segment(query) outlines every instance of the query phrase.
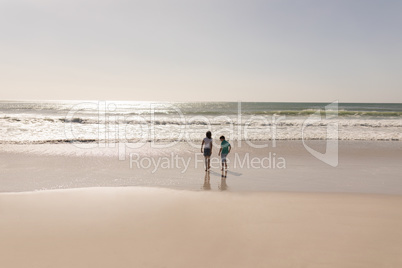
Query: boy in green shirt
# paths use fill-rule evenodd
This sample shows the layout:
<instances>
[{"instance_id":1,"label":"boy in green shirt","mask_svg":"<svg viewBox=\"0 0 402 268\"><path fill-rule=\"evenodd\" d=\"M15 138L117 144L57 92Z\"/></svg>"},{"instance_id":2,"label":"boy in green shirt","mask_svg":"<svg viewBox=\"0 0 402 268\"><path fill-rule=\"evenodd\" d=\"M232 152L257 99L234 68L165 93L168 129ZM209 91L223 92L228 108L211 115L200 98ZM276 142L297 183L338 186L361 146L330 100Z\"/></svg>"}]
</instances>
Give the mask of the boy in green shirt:
<instances>
[{"instance_id":1,"label":"boy in green shirt","mask_svg":"<svg viewBox=\"0 0 402 268\"><path fill-rule=\"evenodd\" d=\"M218 154L219 155L221 156L222 166L222 170L221 168L222 172L225 165L225 169L227 169L227 164L226 157L228 153L229 153L231 149L231 145L226 141L224 136L221 136L220 138L221 142L221 146L220 150Z\"/></svg>"}]
</instances>

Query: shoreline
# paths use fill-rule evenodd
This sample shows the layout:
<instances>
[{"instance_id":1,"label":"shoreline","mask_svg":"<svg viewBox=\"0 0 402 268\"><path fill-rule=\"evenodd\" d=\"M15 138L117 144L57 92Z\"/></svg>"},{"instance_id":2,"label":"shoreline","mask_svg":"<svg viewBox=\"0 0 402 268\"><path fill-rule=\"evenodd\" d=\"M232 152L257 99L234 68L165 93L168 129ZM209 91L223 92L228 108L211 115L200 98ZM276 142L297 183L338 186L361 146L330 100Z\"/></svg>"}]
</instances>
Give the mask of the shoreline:
<instances>
[{"instance_id":1,"label":"shoreline","mask_svg":"<svg viewBox=\"0 0 402 268\"><path fill-rule=\"evenodd\" d=\"M203 157L198 148L194 148L184 142L168 148L154 148L150 145L135 149L125 148L124 153L125 159L120 161L118 148L105 148L81 149L71 145L32 145L28 146L14 145L0 148L0 192L15 192L53 189L132 186L157 187L175 189L245 192L335 192L358 193L402 194L402 184L400 180L400 170L402 142L339 142L338 166L332 167L311 155L300 141L277 141L276 147L260 148L252 148L246 144L238 147L232 143L233 151L228 157L230 167L226 174L220 171L216 146L212 154L215 164L209 174L205 174ZM309 141L307 145L318 152L325 153L325 141Z\"/></svg>"},{"instance_id":2,"label":"shoreline","mask_svg":"<svg viewBox=\"0 0 402 268\"><path fill-rule=\"evenodd\" d=\"M210 194L237 195L244 196L257 194L258 195L264 194L271 195L296 195L303 196L307 195L322 196L344 196L389 197L402 197L402 194L386 193L374 193L352 192L335 192L327 191L329 192L295 191L267 191L263 190L259 191L205 191L190 189L171 188L155 186L90 186L86 187L67 188L51 189L47 189L27 191L4 192L0 192L0 198L3 196L23 196L40 194L44 193L57 194L84 192L100 192L104 190L107 191L130 191L134 190L145 191L168 191L180 193L201 193Z\"/></svg>"}]
</instances>

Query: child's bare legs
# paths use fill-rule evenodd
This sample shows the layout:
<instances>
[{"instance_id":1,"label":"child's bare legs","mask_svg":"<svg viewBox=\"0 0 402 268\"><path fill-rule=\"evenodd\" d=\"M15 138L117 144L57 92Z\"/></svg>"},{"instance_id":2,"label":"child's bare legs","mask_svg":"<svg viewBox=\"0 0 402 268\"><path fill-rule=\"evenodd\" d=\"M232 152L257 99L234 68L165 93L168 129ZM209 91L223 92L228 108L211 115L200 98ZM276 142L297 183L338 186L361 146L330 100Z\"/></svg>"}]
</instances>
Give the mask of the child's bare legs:
<instances>
[{"instance_id":1,"label":"child's bare legs","mask_svg":"<svg viewBox=\"0 0 402 268\"><path fill-rule=\"evenodd\" d=\"M224 166L226 170L227 168L227 164L226 160L222 160L222 167L221 169L223 172Z\"/></svg>"},{"instance_id":2,"label":"child's bare legs","mask_svg":"<svg viewBox=\"0 0 402 268\"><path fill-rule=\"evenodd\" d=\"M205 157L205 170L206 172L209 168L210 170L210 157Z\"/></svg>"}]
</instances>

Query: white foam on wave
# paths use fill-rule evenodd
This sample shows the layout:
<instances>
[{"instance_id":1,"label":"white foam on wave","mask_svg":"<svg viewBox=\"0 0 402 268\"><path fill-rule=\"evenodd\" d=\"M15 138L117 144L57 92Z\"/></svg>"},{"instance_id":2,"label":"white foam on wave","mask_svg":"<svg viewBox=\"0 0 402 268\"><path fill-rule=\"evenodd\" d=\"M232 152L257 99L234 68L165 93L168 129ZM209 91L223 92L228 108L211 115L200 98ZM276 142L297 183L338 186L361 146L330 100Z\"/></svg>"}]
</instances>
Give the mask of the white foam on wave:
<instances>
[{"instance_id":1,"label":"white foam on wave","mask_svg":"<svg viewBox=\"0 0 402 268\"><path fill-rule=\"evenodd\" d=\"M115 115L107 115L104 120L94 113L79 113L70 118L64 113L46 111L45 113L30 111L26 109L22 112L4 113L4 108L0 118L0 143L80 143L103 142L107 139L107 143L146 141L200 141L204 136L206 131L211 130L214 134L214 138L224 134L229 140L258 140L262 141L274 139L281 140L298 140L302 139L323 140L327 138L326 127L331 124L337 124L339 129L338 138L342 140L402 140L402 119L398 117L366 117L358 116L340 117L315 121L307 126L302 134L303 125L308 116L285 116L279 117L271 115L243 115L237 116L221 114L217 116L199 114L191 116L185 116L181 117L177 115L161 114L142 116L125 114ZM74 135L66 135L67 131Z\"/></svg>"}]
</instances>

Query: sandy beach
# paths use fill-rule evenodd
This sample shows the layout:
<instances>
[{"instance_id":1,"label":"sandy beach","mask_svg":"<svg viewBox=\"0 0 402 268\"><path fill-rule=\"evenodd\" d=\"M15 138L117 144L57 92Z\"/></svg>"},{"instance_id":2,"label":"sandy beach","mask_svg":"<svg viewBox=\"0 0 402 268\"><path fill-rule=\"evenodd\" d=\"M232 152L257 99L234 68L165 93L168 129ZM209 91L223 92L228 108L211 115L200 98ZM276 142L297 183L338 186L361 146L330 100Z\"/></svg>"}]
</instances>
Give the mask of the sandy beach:
<instances>
[{"instance_id":1,"label":"sandy beach","mask_svg":"<svg viewBox=\"0 0 402 268\"><path fill-rule=\"evenodd\" d=\"M49 191L30 193L0 194L0 242L1 262L4 267L300 267L400 267L402 263L402 233L400 229L402 222L402 197L389 195L274 193L240 193L198 192L136 187L131 188L99 188Z\"/></svg>"},{"instance_id":2,"label":"sandy beach","mask_svg":"<svg viewBox=\"0 0 402 268\"><path fill-rule=\"evenodd\" d=\"M149 147L126 151L126 160L118 160L118 151L112 148L83 150L70 145L4 145L1 152L0 235L1 263L5 267L269 267L400 267L402 263L402 211L402 203L400 175L400 142L339 142L339 166L332 167L311 156L299 141L280 141L275 148L256 149L246 145L236 148L230 157L243 159L248 153L260 159L275 154L277 161L281 156L286 162L286 168L251 168L232 161L227 172L221 172L219 166L213 166L210 172L204 172L203 162L197 162L197 150L185 144L158 150ZM174 162L176 155L188 160L187 169L183 165L161 168L135 166L129 153L141 155L137 160L148 158L150 163L164 157ZM310 145L320 151L324 144L319 141L310 141Z\"/></svg>"},{"instance_id":3,"label":"sandy beach","mask_svg":"<svg viewBox=\"0 0 402 268\"><path fill-rule=\"evenodd\" d=\"M339 162L337 167L330 166L311 155L300 141L277 141L275 148L269 140L267 148L254 148L243 141L240 148L236 142L232 142L233 150L228 156L229 168L227 174L222 174L219 163L218 149L213 150L211 171L209 175L209 183L204 170L204 161L198 145L193 147L183 141L169 148L155 148L149 143L137 149L124 148L124 159L119 161L119 147L84 149L67 144L2 145L0 152L0 192L12 192L91 187L141 186L187 190L202 190L209 189L214 191L225 190L231 191L322 192L390 194L402 194L402 184L400 178L400 170L402 142L354 141L339 141ZM308 145L320 152L325 152L325 141L308 141ZM226 175L226 179L221 181L222 175Z\"/></svg>"}]
</instances>

